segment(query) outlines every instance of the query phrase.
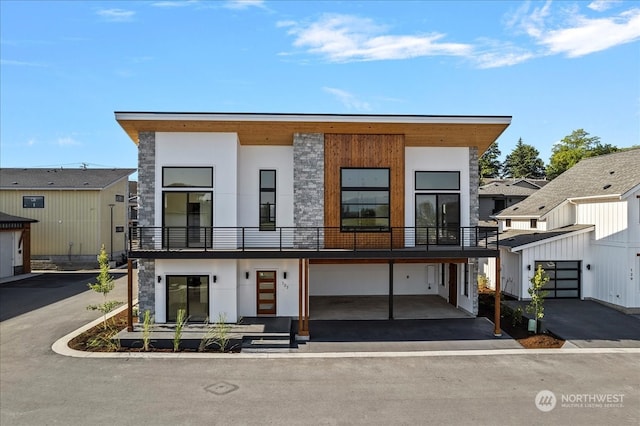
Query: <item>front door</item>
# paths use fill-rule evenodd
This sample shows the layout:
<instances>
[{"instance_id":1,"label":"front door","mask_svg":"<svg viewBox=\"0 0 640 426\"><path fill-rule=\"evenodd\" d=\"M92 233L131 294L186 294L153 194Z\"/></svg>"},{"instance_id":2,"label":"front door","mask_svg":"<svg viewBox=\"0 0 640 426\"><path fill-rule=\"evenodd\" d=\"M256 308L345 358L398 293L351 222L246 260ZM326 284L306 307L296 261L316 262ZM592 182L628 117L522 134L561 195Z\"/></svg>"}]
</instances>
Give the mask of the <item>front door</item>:
<instances>
[{"instance_id":1,"label":"front door","mask_svg":"<svg viewBox=\"0 0 640 426\"><path fill-rule=\"evenodd\" d=\"M257 282L256 286L257 290L257 315L276 315L276 271L257 271Z\"/></svg>"},{"instance_id":2,"label":"front door","mask_svg":"<svg viewBox=\"0 0 640 426\"><path fill-rule=\"evenodd\" d=\"M457 264L451 263L449 266L449 303L457 308Z\"/></svg>"}]
</instances>

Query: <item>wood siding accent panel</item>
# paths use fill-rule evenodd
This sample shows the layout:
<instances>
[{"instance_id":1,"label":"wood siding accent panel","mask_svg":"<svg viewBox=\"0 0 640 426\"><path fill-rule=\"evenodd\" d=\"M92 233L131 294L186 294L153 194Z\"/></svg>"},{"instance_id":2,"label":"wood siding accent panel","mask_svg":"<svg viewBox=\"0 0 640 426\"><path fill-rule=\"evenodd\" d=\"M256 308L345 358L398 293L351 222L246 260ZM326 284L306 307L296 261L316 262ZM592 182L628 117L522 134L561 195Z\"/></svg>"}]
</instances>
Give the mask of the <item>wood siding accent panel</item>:
<instances>
[{"instance_id":1,"label":"wood siding accent panel","mask_svg":"<svg viewBox=\"0 0 640 426\"><path fill-rule=\"evenodd\" d=\"M404 153L404 135L342 134L325 134L325 226L334 230L327 230L325 237L325 247L352 249L355 243L359 248L388 248L392 242L394 248L404 247L404 233L402 229L404 225L404 184L405 180ZM340 232L340 170L345 167L390 168L390 223L392 228L399 228L390 233L358 233Z\"/></svg>"}]
</instances>

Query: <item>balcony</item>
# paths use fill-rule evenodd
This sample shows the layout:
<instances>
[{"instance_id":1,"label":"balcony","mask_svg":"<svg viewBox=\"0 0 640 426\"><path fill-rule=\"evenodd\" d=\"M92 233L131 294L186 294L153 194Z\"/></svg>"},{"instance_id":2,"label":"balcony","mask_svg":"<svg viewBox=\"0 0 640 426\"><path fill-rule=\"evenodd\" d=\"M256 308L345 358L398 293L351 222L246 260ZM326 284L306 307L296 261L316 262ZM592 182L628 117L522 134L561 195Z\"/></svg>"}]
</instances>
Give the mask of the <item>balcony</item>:
<instances>
[{"instance_id":1,"label":"balcony","mask_svg":"<svg viewBox=\"0 0 640 426\"><path fill-rule=\"evenodd\" d=\"M257 227L131 227L129 231L129 256L133 258L326 258L430 258L493 257L498 254L498 227L428 227L372 228L355 232L339 228L323 227L278 227L274 230L262 231Z\"/></svg>"}]
</instances>

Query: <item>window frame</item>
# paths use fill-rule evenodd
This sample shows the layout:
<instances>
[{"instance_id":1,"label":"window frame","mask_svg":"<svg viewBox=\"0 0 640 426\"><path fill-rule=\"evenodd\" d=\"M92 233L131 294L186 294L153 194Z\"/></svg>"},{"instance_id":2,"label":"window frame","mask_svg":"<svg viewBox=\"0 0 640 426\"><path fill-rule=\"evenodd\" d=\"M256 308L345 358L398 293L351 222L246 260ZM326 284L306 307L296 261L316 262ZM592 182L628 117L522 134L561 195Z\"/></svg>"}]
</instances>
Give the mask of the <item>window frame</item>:
<instances>
[{"instance_id":1,"label":"window frame","mask_svg":"<svg viewBox=\"0 0 640 426\"><path fill-rule=\"evenodd\" d=\"M259 169L259 207L258 222L260 231L276 231L277 215L277 169ZM263 194L273 194L273 219L271 222L271 211L269 208L267 220L263 223L263 206L268 206L270 203L263 203ZM273 172L273 188L263 187L263 172Z\"/></svg>"},{"instance_id":2,"label":"window frame","mask_svg":"<svg viewBox=\"0 0 640 426\"><path fill-rule=\"evenodd\" d=\"M436 170L415 170L414 173L414 191L460 191L461 183L461 175L460 171L452 170L434 171ZM418 186L418 174L455 174L457 177L457 185L454 187L439 187L423 188Z\"/></svg>"},{"instance_id":3,"label":"window frame","mask_svg":"<svg viewBox=\"0 0 640 426\"><path fill-rule=\"evenodd\" d=\"M188 188L214 188L214 168L211 166L163 166L161 173L162 187L165 188L179 189ZM206 185L187 185L181 186L167 185L166 181L165 172L171 169L182 169L186 170L191 169L197 169L208 170L210 173L210 184Z\"/></svg>"},{"instance_id":4,"label":"window frame","mask_svg":"<svg viewBox=\"0 0 640 426\"><path fill-rule=\"evenodd\" d=\"M198 229L206 228L204 238L205 236L205 247L211 247L213 243L212 236L212 231L214 224L214 202L213 198L214 192L211 190L162 190L162 207L161 211L162 217L163 241L163 247L171 244L173 240L170 240L169 235L170 233L168 228L185 228L185 237L184 246L176 246L173 248L179 248L200 247L200 245L191 245L189 234L189 228L197 228L195 227L190 227L188 222L189 210L189 194L210 194L210 207L209 216L211 219L211 225L207 226L199 226ZM183 226L168 226L166 223L166 200L167 194L186 194L186 205L185 207L187 224Z\"/></svg>"},{"instance_id":5,"label":"window frame","mask_svg":"<svg viewBox=\"0 0 640 426\"><path fill-rule=\"evenodd\" d=\"M419 241L418 233L419 229L425 227L417 225L418 213L418 196L435 196L435 200L436 210L440 207L439 196L456 196L458 209L457 220L457 237L453 238L444 238L448 236L445 231L451 231L452 226L442 226L440 223L440 217L437 210L436 213L436 225L427 227L427 235L424 236L428 242L430 237L428 229L432 228L436 228L435 243L437 245L458 245L460 238L460 229L462 228L461 219L462 214L461 209L461 194L458 192L415 192L414 197L414 224L416 235L416 242L420 244L426 244L423 242Z\"/></svg>"},{"instance_id":6,"label":"window frame","mask_svg":"<svg viewBox=\"0 0 640 426\"><path fill-rule=\"evenodd\" d=\"M340 190L339 194L340 200L340 232L347 232L351 233L358 232L368 232L391 233L391 169L388 167L340 167ZM343 207L346 205L355 205L351 203L343 203L343 193L348 191L367 192L386 192L388 202L385 204L375 203L376 206L387 206L387 216L374 216L375 219L387 219L387 226L364 226L360 225L352 226L344 226L344 219L354 219L350 217L345 217L345 211ZM387 177L387 187L345 187L343 183L343 170L381 170L386 171ZM366 205L374 205L371 202Z\"/></svg>"},{"instance_id":7,"label":"window frame","mask_svg":"<svg viewBox=\"0 0 640 426\"><path fill-rule=\"evenodd\" d=\"M206 299L207 313L208 318L210 311L211 280L209 275L205 274L167 274L164 278L165 283L166 305L166 314L165 316L166 322L174 322L177 320L170 317L170 290L169 282L171 278L187 278L186 299L186 319L190 317L189 302L189 296L188 292L189 288L189 278L206 278L206 285L207 295ZM176 315L177 317L177 310Z\"/></svg>"},{"instance_id":8,"label":"window frame","mask_svg":"<svg viewBox=\"0 0 640 426\"><path fill-rule=\"evenodd\" d=\"M40 195L32 196L27 195L22 197L23 199L23 205L22 205L24 209L40 209L40 208L44 209L45 207L45 197L44 195ZM28 199L32 200L30 204L26 203L27 199Z\"/></svg>"},{"instance_id":9,"label":"window frame","mask_svg":"<svg viewBox=\"0 0 640 426\"><path fill-rule=\"evenodd\" d=\"M538 220L534 218L533 218L531 219L530 220L530 228L533 229L537 229Z\"/></svg>"}]
</instances>

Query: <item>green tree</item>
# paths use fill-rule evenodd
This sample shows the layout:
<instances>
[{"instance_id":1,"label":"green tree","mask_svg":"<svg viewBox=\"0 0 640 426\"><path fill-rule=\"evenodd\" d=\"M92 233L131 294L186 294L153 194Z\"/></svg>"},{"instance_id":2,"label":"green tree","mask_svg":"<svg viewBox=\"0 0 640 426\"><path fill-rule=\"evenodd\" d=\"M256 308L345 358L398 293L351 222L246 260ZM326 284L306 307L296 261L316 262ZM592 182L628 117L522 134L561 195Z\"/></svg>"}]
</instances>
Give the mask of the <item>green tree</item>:
<instances>
[{"instance_id":1,"label":"green tree","mask_svg":"<svg viewBox=\"0 0 640 426\"><path fill-rule=\"evenodd\" d=\"M490 145L483 155L479 159L479 167L480 185L484 184L484 178L497 178L500 176L502 165L499 159L501 152L498 146L498 142L496 141Z\"/></svg>"},{"instance_id":2,"label":"green tree","mask_svg":"<svg viewBox=\"0 0 640 426\"><path fill-rule=\"evenodd\" d=\"M92 290L103 295L103 303L87 306L87 309L92 310L98 310L103 313L103 325L105 329L107 328L106 315L123 302L106 300L108 295L114 288L115 284L112 277L109 272L109 259L103 244L98 259L100 268L100 272L96 279L96 283L89 283L88 287Z\"/></svg>"},{"instance_id":3,"label":"green tree","mask_svg":"<svg viewBox=\"0 0 640 426\"><path fill-rule=\"evenodd\" d=\"M544 164L543 160L539 158L539 152L534 146L526 144L520 138L512 152L506 157L503 166L503 176L511 178L526 178L539 179L544 177Z\"/></svg>"},{"instance_id":4,"label":"green tree","mask_svg":"<svg viewBox=\"0 0 640 426\"><path fill-rule=\"evenodd\" d=\"M526 307L526 312L535 314L536 326L536 334L538 331L538 323L544 316L544 299L550 293L543 287L548 283L550 279L548 275L539 264L536 272L530 280L531 286L528 288L528 292L531 297L531 301Z\"/></svg>"},{"instance_id":5,"label":"green tree","mask_svg":"<svg viewBox=\"0 0 640 426\"><path fill-rule=\"evenodd\" d=\"M549 164L546 169L547 178L551 180L555 178L584 158L596 156L618 151L618 148L609 144L601 144L599 136L591 136L583 129L578 129L573 131L570 135L564 137L561 141L554 145L550 159Z\"/></svg>"}]
</instances>

